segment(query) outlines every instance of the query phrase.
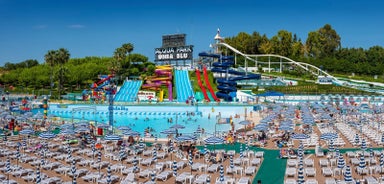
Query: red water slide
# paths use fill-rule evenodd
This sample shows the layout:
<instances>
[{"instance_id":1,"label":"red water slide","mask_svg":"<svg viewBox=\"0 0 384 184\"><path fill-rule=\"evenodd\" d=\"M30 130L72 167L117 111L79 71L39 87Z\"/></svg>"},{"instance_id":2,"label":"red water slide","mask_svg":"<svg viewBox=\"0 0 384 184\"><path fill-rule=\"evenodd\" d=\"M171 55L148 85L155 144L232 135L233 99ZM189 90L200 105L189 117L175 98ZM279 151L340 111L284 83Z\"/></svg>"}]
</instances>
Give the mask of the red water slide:
<instances>
[{"instance_id":1,"label":"red water slide","mask_svg":"<svg viewBox=\"0 0 384 184\"><path fill-rule=\"evenodd\" d=\"M199 69L196 69L196 75L198 80L198 84L200 87L203 93L204 97L205 100L209 102L210 100L208 96L205 88L202 83Z\"/></svg>"},{"instance_id":2,"label":"red water slide","mask_svg":"<svg viewBox=\"0 0 384 184\"><path fill-rule=\"evenodd\" d=\"M213 90L209 81L208 75L207 72L206 66L204 66L203 69L204 76L206 85L208 88L210 92L212 97L213 97L215 101L220 101L215 94Z\"/></svg>"}]
</instances>

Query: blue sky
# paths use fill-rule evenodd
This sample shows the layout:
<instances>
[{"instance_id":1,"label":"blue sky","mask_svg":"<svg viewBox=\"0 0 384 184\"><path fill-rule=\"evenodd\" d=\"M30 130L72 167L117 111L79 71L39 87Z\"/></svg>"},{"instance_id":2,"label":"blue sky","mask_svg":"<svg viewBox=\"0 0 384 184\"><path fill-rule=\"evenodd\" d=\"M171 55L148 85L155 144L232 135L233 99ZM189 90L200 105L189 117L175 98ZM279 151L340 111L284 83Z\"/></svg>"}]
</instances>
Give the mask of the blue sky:
<instances>
[{"instance_id":1,"label":"blue sky","mask_svg":"<svg viewBox=\"0 0 384 184\"><path fill-rule=\"evenodd\" d=\"M125 43L133 43L135 47L134 52L148 56L150 60L154 60L154 48L161 46L162 36L166 34L183 33L187 34L187 43L195 46L194 51L195 57L199 52L209 50L209 45L212 41L218 27L223 37L235 36L238 32L246 32L251 34L254 30L271 38L280 30L287 30L298 35L305 42L308 32L316 30L328 23L341 35L342 47L360 47L367 48L377 45L384 46L384 15L383 11L384 1L377 0L367 1L341 0L321 0L317 1L299 0L270 0L266 1L254 0L221 1L215 0L174 1L142 0L12 0L0 0L0 63L1 67L5 62L19 62L29 59L36 59L40 62L44 62L44 56L48 50L63 48L68 49L72 58L91 56L112 56L114 49Z\"/></svg>"}]
</instances>

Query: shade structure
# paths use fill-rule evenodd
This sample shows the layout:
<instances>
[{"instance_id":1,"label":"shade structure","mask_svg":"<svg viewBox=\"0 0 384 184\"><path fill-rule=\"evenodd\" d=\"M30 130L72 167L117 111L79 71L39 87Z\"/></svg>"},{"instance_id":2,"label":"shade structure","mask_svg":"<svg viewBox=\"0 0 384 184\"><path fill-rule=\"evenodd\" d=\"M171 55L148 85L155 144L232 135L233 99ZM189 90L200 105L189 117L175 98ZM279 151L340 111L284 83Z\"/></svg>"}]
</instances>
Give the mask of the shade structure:
<instances>
[{"instance_id":1,"label":"shade structure","mask_svg":"<svg viewBox=\"0 0 384 184\"><path fill-rule=\"evenodd\" d=\"M170 135L175 134L177 133L177 129L171 128L167 129L166 129L160 132L162 134Z\"/></svg>"},{"instance_id":2,"label":"shade structure","mask_svg":"<svg viewBox=\"0 0 384 184\"><path fill-rule=\"evenodd\" d=\"M31 135L35 133L35 131L31 129L24 129L20 131L19 134L22 135Z\"/></svg>"},{"instance_id":3,"label":"shade structure","mask_svg":"<svg viewBox=\"0 0 384 184\"><path fill-rule=\"evenodd\" d=\"M242 125L248 125L252 124L250 121L246 120L242 121L240 121L239 124Z\"/></svg>"},{"instance_id":4,"label":"shade structure","mask_svg":"<svg viewBox=\"0 0 384 184\"><path fill-rule=\"evenodd\" d=\"M73 129L74 128L73 124L62 124L61 126L60 124L60 129Z\"/></svg>"},{"instance_id":5,"label":"shade structure","mask_svg":"<svg viewBox=\"0 0 384 184\"><path fill-rule=\"evenodd\" d=\"M225 142L225 141L224 139L219 137L213 136L214 137L210 137L204 140L205 143L208 144L221 144Z\"/></svg>"},{"instance_id":6,"label":"shade structure","mask_svg":"<svg viewBox=\"0 0 384 184\"><path fill-rule=\"evenodd\" d=\"M155 145L153 148L152 159L154 162L157 162L157 151Z\"/></svg>"},{"instance_id":7,"label":"shade structure","mask_svg":"<svg viewBox=\"0 0 384 184\"><path fill-rule=\"evenodd\" d=\"M357 166L361 169L363 169L367 166L366 165L365 159L363 154L361 154L360 159L359 165Z\"/></svg>"},{"instance_id":8,"label":"shade structure","mask_svg":"<svg viewBox=\"0 0 384 184\"><path fill-rule=\"evenodd\" d=\"M339 158L338 156L337 167L341 169L344 168L345 164L345 161L342 154L340 154Z\"/></svg>"},{"instance_id":9,"label":"shade structure","mask_svg":"<svg viewBox=\"0 0 384 184\"><path fill-rule=\"evenodd\" d=\"M41 176L40 171L40 167L37 167L36 170L35 178L36 184L40 184L41 182Z\"/></svg>"},{"instance_id":10,"label":"shade structure","mask_svg":"<svg viewBox=\"0 0 384 184\"><path fill-rule=\"evenodd\" d=\"M111 135L106 135L104 138L104 140L112 141L116 141L121 140L121 137L119 135L109 134Z\"/></svg>"},{"instance_id":11,"label":"shade structure","mask_svg":"<svg viewBox=\"0 0 384 184\"><path fill-rule=\"evenodd\" d=\"M169 128L180 129L184 129L185 127L185 126L178 124L176 124L172 126Z\"/></svg>"},{"instance_id":12,"label":"shade structure","mask_svg":"<svg viewBox=\"0 0 384 184\"><path fill-rule=\"evenodd\" d=\"M131 130L131 128L127 126L120 126L116 129L123 131L127 131Z\"/></svg>"},{"instance_id":13,"label":"shade structure","mask_svg":"<svg viewBox=\"0 0 384 184\"><path fill-rule=\"evenodd\" d=\"M224 181L224 169L223 165L220 165L220 170L219 168L220 177L219 175L220 178L219 180L222 184Z\"/></svg>"},{"instance_id":14,"label":"shade structure","mask_svg":"<svg viewBox=\"0 0 384 184\"><path fill-rule=\"evenodd\" d=\"M179 142L186 141L192 141L196 140L196 137L195 136L187 135L181 135L183 136L179 136L174 139Z\"/></svg>"},{"instance_id":15,"label":"shade structure","mask_svg":"<svg viewBox=\"0 0 384 184\"><path fill-rule=\"evenodd\" d=\"M96 126L99 128L105 129L110 127L110 125L102 123L100 123Z\"/></svg>"},{"instance_id":16,"label":"shade structure","mask_svg":"<svg viewBox=\"0 0 384 184\"><path fill-rule=\"evenodd\" d=\"M352 182L353 180L351 170L349 165L347 165L344 173L344 181L347 182Z\"/></svg>"},{"instance_id":17,"label":"shade structure","mask_svg":"<svg viewBox=\"0 0 384 184\"><path fill-rule=\"evenodd\" d=\"M304 173L303 160L301 156L299 161L298 168L298 182L299 184L303 184L304 182Z\"/></svg>"},{"instance_id":18,"label":"shade structure","mask_svg":"<svg viewBox=\"0 0 384 184\"><path fill-rule=\"evenodd\" d=\"M75 131L72 129L64 129L60 130L60 133L58 134L67 135L71 135L75 134Z\"/></svg>"},{"instance_id":19,"label":"shade structure","mask_svg":"<svg viewBox=\"0 0 384 184\"><path fill-rule=\"evenodd\" d=\"M360 139L359 134L356 133L355 135L354 142L357 146L360 142Z\"/></svg>"},{"instance_id":20,"label":"shade structure","mask_svg":"<svg viewBox=\"0 0 384 184\"><path fill-rule=\"evenodd\" d=\"M107 168L107 177L106 182L107 180L107 184L111 184L112 183L111 176L111 168L110 163Z\"/></svg>"},{"instance_id":21,"label":"shade structure","mask_svg":"<svg viewBox=\"0 0 384 184\"><path fill-rule=\"evenodd\" d=\"M39 138L46 139L51 139L56 137L56 134L54 134L51 132L44 132L39 134Z\"/></svg>"},{"instance_id":22,"label":"shade structure","mask_svg":"<svg viewBox=\"0 0 384 184\"><path fill-rule=\"evenodd\" d=\"M127 136L134 136L132 137L140 136L140 133L136 131L130 130L126 131L124 131L123 130L122 135Z\"/></svg>"},{"instance_id":23,"label":"shade structure","mask_svg":"<svg viewBox=\"0 0 384 184\"><path fill-rule=\"evenodd\" d=\"M337 133L333 133L327 132L329 133L324 133L320 135L320 139L325 140L332 140L338 138L338 134Z\"/></svg>"},{"instance_id":24,"label":"shade structure","mask_svg":"<svg viewBox=\"0 0 384 184\"><path fill-rule=\"evenodd\" d=\"M90 132L90 129L86 127L80 126L81 127L77 127L74 131L77 133L83 133Z\"/></svg>"},{"instance_id":25,"label":"shade structure","mask_svg":"<svg viewBox=\"0 0 384 184\"><path fill-rule=\"evenodd\" d=\"M177 163L175 159L173 162L172 168L173 170L173 176L176 177L177 175Z\"/></svg>"},{"instance_id":26,"label":"shade structure","mask_svg":"<svg viewBox=\"0 0 384 184\"><path fill-rule=\"evenodd\" d=\"M254 128L254 130L259 131L264 131L268 130L268 125L265 123L259 123L261 124L257 124Z\"/></svg>"},{"instance_id":27,"label":"shade structure","mask_svg":"<svg viewBox=\"0 0 384 184\"><path fill-rule=\"evenodd\" d=\"M367 148L366 140L363 138L361 142L361 150L365 151Z\"/></svg>"},{"instance_id":28,"label":"shade structure","mask_svg":"<svg viewBox=\"0 0 384 184\"><path fill-rule=\"evenodd\" d=\"M297 133L299 134L295 134L291 136L292 139L299 140L309 139L311 137L309 135L305 134Z\"/></svg>"}]
</instances>

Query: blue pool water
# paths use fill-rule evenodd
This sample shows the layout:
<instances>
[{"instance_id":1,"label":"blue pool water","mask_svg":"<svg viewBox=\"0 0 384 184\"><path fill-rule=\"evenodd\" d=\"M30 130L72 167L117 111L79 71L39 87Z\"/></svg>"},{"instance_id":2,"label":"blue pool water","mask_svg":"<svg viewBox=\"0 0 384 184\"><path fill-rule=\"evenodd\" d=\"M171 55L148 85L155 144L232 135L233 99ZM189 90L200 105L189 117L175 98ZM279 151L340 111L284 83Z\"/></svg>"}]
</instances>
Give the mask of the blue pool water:
<instances>
[{"instance_id":1,"label":"blue pool water","mask_svg":"<svg viewBox=\"0 0 384 184\"><path fill-rule=\"evenodd\" d=\"M167 129L171 126L177 123L185 126L187 128L179 130L180 133L187 134L193 133L199 127L204 128L206 133L214 133L215 127L218 132L223 131L227 131L231 128L229 124L216 124L218 121L217 117L220 113L222 118L228 118L233 117L237 114L243 115L246 110L248 113L252 110L252 106L200 106L196 108L195 106L114 106L114 126L129 126L134 130L143 133L146 128L149 127L154 130L151 132L161 138L167 136L160 134L161 131ZM96 106L74 105L50 105L48 113L64 118L67 118L67 121L74 121L85 120L94 121L100 123L108 123L109 119L108 106ZM244 120L244 115L239 118L232 118L236 130L243 127L237 123ZM172 123L167 122L172 118Z\"/></svg>"}]
</instances>

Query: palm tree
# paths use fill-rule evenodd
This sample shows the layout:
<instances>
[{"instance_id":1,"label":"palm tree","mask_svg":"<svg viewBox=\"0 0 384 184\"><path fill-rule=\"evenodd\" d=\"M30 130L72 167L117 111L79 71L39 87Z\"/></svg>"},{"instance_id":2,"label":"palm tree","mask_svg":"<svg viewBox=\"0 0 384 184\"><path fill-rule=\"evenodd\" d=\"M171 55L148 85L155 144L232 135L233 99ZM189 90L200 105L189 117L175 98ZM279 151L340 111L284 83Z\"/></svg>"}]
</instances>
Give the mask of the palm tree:
<instances>
[{"instance_id":1,"label":"palm tree","mask_svg":"<svg viewBox=\"0 0 384 184\"><path fill-rule=\"evenodd\" d=\"M131 62L130 53L131 55L131 53L134 49L134 47L132 43L126 43L128 44L124 44L123 43L122 48L124 48L125 52L128 53L128 59L129 57L128 66L129 66Z\"/></svg>"},{"instance_id":2,"label":"palm tree","mask_svg":"<svg viewBox=\"0 0 384 184\"><path fill-rule=\"evenodd\" d=\"M67 68L64 67L64 64L68 62L70 57L70 54L68 50L63 48L60 48L57 52L57 59L58 63L60 66L58 74L58 85L59 99L61 99L61 90L62 90L65 79L66 74L67 72Z\"/></svg>"},{"instance_id":3,"label":"palm tree","mask_svg":"<svg viewBox=\"0 0 384 184\"><path fill-rule=\"evenodd\" d=\"M55 60L56 60L57 51L53 50L49 50L47 54L45 54L45 60L46 64L47 64L51 67L50 78L50 89L51 87L50 95L52 95L53 81L53 68L56 62Z\"/></svg>"}]
</instances>

